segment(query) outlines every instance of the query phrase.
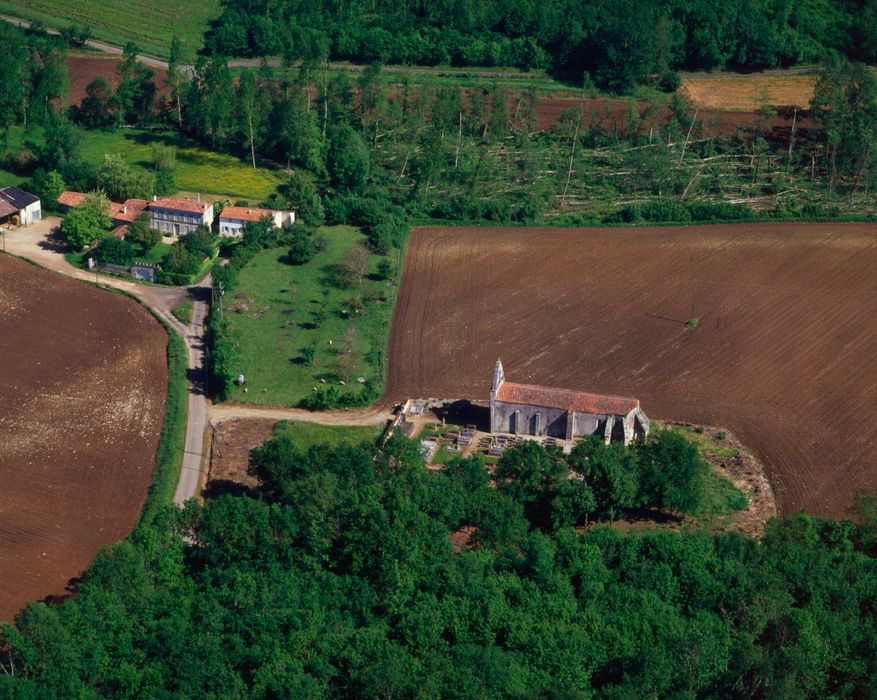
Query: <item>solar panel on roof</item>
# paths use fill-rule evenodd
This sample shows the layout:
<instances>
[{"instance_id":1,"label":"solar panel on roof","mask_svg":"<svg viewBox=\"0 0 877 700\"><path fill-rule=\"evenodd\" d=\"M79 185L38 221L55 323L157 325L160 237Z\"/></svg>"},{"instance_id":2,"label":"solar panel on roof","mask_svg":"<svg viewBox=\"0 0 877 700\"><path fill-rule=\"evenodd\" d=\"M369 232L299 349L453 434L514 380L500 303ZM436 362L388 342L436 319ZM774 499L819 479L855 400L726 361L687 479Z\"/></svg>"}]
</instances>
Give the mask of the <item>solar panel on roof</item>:
<instances>
[{"instance_id":1,"label":"solar panel on roof","mask_svg":"<svg viewBox=\"0 0 877 700\"><path fill-rule=\"evenodd\" d=\"M15 186L8 186L0 189L0 198L11 204L20 210L38 201L38 197L26 192Z\"/></svg>"}]
</instances>

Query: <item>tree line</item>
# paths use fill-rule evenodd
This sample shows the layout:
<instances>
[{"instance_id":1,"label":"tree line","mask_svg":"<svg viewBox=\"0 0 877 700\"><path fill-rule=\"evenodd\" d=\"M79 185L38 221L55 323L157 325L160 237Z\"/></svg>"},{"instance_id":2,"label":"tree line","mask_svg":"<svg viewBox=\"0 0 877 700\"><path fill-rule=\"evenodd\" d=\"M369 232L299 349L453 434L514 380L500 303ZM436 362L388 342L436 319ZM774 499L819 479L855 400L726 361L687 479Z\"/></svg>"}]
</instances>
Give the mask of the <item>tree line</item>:
<instances>
[{"instance_id":1,"label":"tree line","mask_svg":"<svg viewBox=\"0 0 877 700\"><path fill-rule=\"evenodd\" d=\"M295 61L320 53L337 60L407 64L544 68L579 79L587 71L600 85L621 92L644 82L675 88L675 70L758 69L816 61L835 51L859 62L877 61L877 10L866 0L731 0L720 3L684 0L616 0L612 2L559 0L424 0L416 2L393 0L355 0L345 3L314 0L222 0L222 13L205 36L205 49L210 53L229 56L280 56Z\"/></svg>"},{"instance_id":2,"label":"tree line","mask_svg":"<svg viewBox=\"0 0 877 700\"><path fill-rule=\"evenodd\" d=\"M653 531L625 534L602 523L584 528L569 506L586 502L596 519L611 518L606 505L626 492L631 457L591 443L568 459L536 446L509 450L496 468L497 487L479 458L456 460L437 473L426 470L415 442L393 436L383 451L369 445L299 449L288 437L278 437L252 452L250 470L261 481L258 489L164 512L128 539L103 550L64 602L33 603L0 633L0 693L6 697L55 697L570 698L688 697L692 698L869 697L877 674L877 506L864 498L859 522L823 520L802 515L771 521L762 541L735 533ZM685 453L657 434L636 460L673 476L669 490L651 485L634 497L673 509L685 506ZM582 498L564 492L566 482L588 494Z\"/></svg>"}]
</instances>

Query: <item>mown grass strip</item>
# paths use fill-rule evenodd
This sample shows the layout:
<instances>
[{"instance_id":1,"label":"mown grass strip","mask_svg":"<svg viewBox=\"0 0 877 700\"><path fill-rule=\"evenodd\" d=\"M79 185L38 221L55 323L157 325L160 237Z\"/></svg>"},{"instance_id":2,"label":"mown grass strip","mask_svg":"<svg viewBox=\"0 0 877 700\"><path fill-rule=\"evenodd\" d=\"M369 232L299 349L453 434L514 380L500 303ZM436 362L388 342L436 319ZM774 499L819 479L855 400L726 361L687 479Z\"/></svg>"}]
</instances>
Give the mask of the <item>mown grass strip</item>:
<instances>
[{"instance_id":1,"label":"mown grass strip","mask_svg":"<svg viewBox=\"0 0 877 700\"><path fill-rule=\"evenodd\" d=\"M165 321L153 313L156 318L162 325L168 335L167 352L168 379L164 422L157 451L152 480L140 517L140 525L149 524L162 508L172 503L181 470L186 441L188 388L187 383L187 350L185 344L178 334L171 329Z\"/></svg>"}]
</instances>

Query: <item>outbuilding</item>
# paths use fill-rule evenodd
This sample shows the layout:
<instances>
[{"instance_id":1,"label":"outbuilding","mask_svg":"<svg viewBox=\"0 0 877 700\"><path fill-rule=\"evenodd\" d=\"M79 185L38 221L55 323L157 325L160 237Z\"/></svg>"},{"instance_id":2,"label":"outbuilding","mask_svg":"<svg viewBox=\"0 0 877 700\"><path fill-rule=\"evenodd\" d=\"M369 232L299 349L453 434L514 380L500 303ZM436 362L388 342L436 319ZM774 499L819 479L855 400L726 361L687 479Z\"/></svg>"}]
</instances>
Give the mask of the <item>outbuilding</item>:
<instances>
[{"instance_id":1,"label":"outbuilding","mask_svg":"<svg viewBox=\"0 0 877 700\"><path fill-rule=\"evenodd\" d=\"M242 235L243 228L248 222L269 221L276 228L287 227L295 222L295 215L294 211L274 210L236 206L227 206L221 210L219 217L219 235L238 237Z\"/></svg>"},{"instance_id":2,"label":"outbuilding","mask_svg":"<svg viewBox=\"0 0 877 700\"><path fill-rule=\"evenodd\" d=\"M38 197L15 186L0 187L0 224L19 225L28 225L41 220L41 203Z\"/></svg>"}]
</instances>

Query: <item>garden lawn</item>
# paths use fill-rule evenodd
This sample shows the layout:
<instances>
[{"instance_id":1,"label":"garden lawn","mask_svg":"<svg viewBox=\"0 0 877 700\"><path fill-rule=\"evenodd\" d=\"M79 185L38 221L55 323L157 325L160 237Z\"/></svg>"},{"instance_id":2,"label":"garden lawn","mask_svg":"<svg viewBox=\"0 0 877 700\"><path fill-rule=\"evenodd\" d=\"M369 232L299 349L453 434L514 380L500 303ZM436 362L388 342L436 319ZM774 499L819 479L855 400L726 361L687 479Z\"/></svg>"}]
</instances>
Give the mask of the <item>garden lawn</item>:
<instances>
[{"instance_id":1,"label":"garden lawn","mask_svg":"<svg viewBox=\"0 0 877 700\"><path fill-rule=\"evenodd\" d=\"M381 434L381 429L368 426L331 426L299 421L280 421L274 428L275 437L283 435L290 437L299 450L305 450L315 445L327 444L333 447L349 444L357 445L364 441L374 443Z\"/></svg>"},{"instance_id":2,"label":"garden lawn","mask_svg":"<svg viewBox=\"0 0 877 700\"><path fill-rule=\"evenodd\" d=\"M209 21L219 15L219 0L26 0L0 0L0 14L6 14L30 20L41 20L49 27L59 29L73 24L90 26L95 39L122 47L128 41L134 41L144 53L164 58L168 56L171 37L177 35L190 61L203 44L203 36Z\"/></svg>"},{"instance_id":3,"label":"garden lawn","mask_svg":"<svg viewBox=\"0 0 877 700\"><path fill-rule=\"evenodd\" d=\"M234 290L225 295L224 307L231 337L237 348L239 370L247 379L246 390L234 387L227 398L250 403L293 406L313 394L315 387L334 384L342 395L362 392L362 387L356 380L361 376L380 386L383 381L384 335L392 310L392 289L387 282L365 277L361 284L349 289L338 289L327 282L327 268L340 262L348 251L365 239L358 229L347 226L319 228L319 234L325 237L328 246L305 265L296 266L285 263L286 247L262 251L240 272ZM354 368L344 385L339 384L344 378L336 364L342 348L352 340ZM358 314L344 313L349 301L359 296L369 299ZM313 365L302 357L304 348L315 348ZM372 256L369 262L372 273L380 257Z\"/></svg>"},{"instance_id":4,"label":"garden lawn","mask_svg":"<svg viewBox=\"0 0 877 700\"><path fill-rule=\"evenodd\" d=\"M173 174L178 190L183 193L199 193L244 200L257 204L272 194L282 180L280 172L262 168L255 169L234 155L213 152L172 131L151 131L135 129L84 130L80 150L83 159L96 165L102 163L104 154L119 153L133 168L151 171L151 144L156 143L175 146L177 150L176 168ZM14 127L10 132L9 147L11 152L26 146L33 151L43 143L43 130L37 126L26 132L22 127Z\"/></svg>"}]
</instances>

